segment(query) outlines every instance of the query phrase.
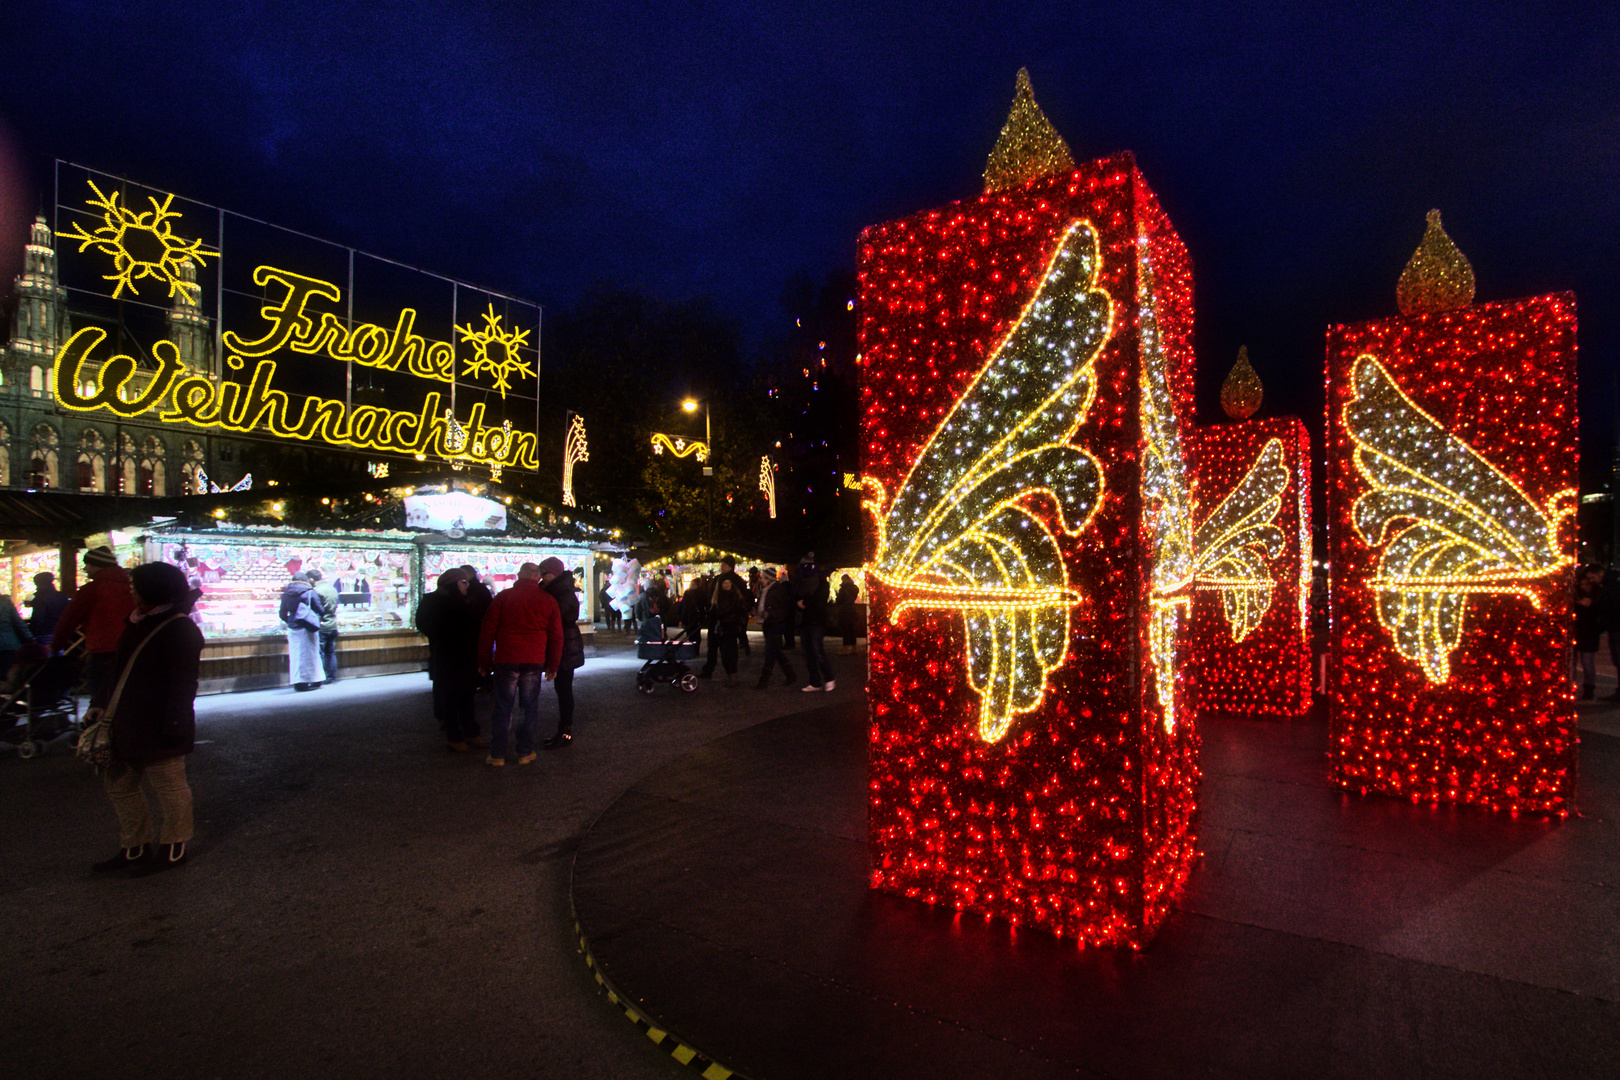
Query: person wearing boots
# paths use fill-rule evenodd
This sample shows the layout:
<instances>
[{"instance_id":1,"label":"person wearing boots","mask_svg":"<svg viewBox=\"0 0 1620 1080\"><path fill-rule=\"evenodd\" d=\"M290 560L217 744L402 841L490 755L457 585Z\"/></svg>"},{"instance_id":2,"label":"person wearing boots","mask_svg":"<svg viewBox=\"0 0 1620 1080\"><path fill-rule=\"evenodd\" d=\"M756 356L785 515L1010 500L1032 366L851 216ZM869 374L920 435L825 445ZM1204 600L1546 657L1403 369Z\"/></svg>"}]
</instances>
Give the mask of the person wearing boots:
<instances>
[{"instance_id":1,"label":"person wearing boots","mask_svg":"<svg viewBox=\"0 0 1620 1080\"><path fill-rule=\"evenodd\" d=\"M775 567L764 570L759 610L765 645L763 667L756 685L756 689L767 689L774 666L780 662L785 687L791 687L797 680L784 646L784 630L790 621L794 603L791 587L786 581L779 581Z\"/></svg>"},{"instance_id":2,"label":"person wearing boots","mask_svg":"<svg viewBox=\"0 0 1620 1080\"><path fill-rule=\"evenodd\" d=\"M743 634L753 600L743 579L736 573L734 560L725 557L721 561L721 572L713 582L710 604L711 628L707 660L698 677L705 679L712 678L718 660L725 668L727 685L735 685L737 668L738 638Z\"/></svg>"},{"instance_id":3,"label":"person wearing boots","mask_svg":"<svg viewBox=\"0 0 1620 1080\"><path fill-rule=\"evenodd\" d=\"M179 568L165 563L147 563L129 573L134 605L116 648L109 681L94 697L85 721L92 722L104 712L111 714L113 763L101 776L119 824L120 852L92 867L97 872L125 872L137 877L174 868L187 860L186 846L193 836L193 803L184 763L195 742L194 700L198 687L203 634L188 616L192 602L190 585ZM155 850L152 821L142 782L157 796L162 816Z\"/></svg>"},{"instance_id":4,"label":"person wearing boots","mask_svg":"<svg viewBox=\"0 0 1620 1080\"><path fill-rule=\"evenodd\" d=\"M548 750L564 748L572 742L572 727L575 705L572 687L574 671L583 665L585 659L582 634L578 626L579 604L573 576L558 557L549 557L540 563L542 589L557 603L561 620L563 643L562 656L553 683L558 702L558 726L556 732L541 744Z\"/></svg>"}]
</instances>

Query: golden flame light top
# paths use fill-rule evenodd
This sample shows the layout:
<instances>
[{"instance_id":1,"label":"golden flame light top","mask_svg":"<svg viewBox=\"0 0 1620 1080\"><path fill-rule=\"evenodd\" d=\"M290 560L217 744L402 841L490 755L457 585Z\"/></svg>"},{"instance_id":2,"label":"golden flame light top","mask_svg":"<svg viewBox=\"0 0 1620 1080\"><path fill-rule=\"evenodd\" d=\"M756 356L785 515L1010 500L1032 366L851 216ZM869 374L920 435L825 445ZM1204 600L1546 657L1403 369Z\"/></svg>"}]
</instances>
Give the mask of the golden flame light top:
<instances>
[{"instance_id":1,"label":"golden flame light top","mask_svg":"<svg viewBox=\"0 0 1620 1080\"><path fill-rule=\"evenodd\" d=\"M1236 361L1222 384L1220 398L1222 408L1231 419L1245 419L1251 416L1259 409L1263 396L1263 386L1249 360L1245 346L1241 346Z\"/></svg>"},{"instance_id":2,"label":"golden flame light top","mask_svg":"<svg viewBox=\"0 0 1620 1080\"><path fill-rule=\"evenodd\" d=\"M1397 300L1400 312L1405 315L1450 311L1468 306L1475 296L1475 278L1471 264L1443 229L1439 210L1430 210L1427 216L1427 227L1422 240L1400 276L1397 287Z\"/></svg>"},{"instance_id":3,"label":"golden flame light top","mask_svg":"<svg viewBox=\"0 0 1620 1080\"><path fill-rule=\"evenodd\" d=\"M989 193L1021 186L1038 177L1068 172L1075 168L1068 146L1051 124L1035 101L1027 69L1021 68L1018 73L1014 100L1007 119L989 156L984 174L984 192Z\"/></svg>"}]
</instances>

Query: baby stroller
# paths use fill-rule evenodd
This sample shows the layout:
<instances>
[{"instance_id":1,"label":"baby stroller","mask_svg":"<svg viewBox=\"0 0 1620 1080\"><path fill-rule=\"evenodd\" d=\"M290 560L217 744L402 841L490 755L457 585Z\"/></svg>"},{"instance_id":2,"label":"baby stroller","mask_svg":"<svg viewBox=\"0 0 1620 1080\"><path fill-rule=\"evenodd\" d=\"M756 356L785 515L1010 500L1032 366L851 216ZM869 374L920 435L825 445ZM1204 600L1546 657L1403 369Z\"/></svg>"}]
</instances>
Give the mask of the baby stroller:
<instances>
[{"instance_id":1,"label":"baby stroller","mask_svg":"<svg viewBox=\"0 0 1620 1080\"><path fill-rule=\"evenodd\" d=\"M63 654L52 656L41 646L26 646L18 651L17 660L0 693L0 740L16 743L19 757L29 760L42 753L47 744L66 733L75 742L80 730L79 706L76 691L81 675L82 638L78 638Z\"/></svg>"},{"instance_id":2,"label":"baby stroller","mask_svg":"<svg viewBox=\"0 0 1620 1080\"><path fill-rule=\"evenodd\" d=\"M674 639L667 638L661 616L653 615L639 623L637 657L646 661L637 674L637 688L641 693L651 694L656 683L662 681L688 692L695 692L699 681L683 661L698 659L698 644L690 640L684 630Z\"/></svg>"}]
</instances>

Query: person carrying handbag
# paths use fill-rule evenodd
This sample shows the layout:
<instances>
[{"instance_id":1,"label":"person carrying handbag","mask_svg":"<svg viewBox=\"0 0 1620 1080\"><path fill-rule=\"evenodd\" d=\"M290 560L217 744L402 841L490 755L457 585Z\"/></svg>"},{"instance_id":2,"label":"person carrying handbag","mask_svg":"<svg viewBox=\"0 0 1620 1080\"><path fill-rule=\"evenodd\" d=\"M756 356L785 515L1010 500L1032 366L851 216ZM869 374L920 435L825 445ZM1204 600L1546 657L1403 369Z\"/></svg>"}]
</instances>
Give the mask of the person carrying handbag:
<instances>
[{"instance_id":1,"label":"person carrying handbag","mask_svg":"<svg viewBox=\"0 0 1620 1080\"><path fill-rule=\"evenodd\" d=\"M201 631L188 616L193 600L188 582L180 569L165 563L148 563L131 570L130 581L136 604L118 644L110 685L93 698L81 741L94 745L99 730L111 735L106 744L111 756L102 771L103 782L119 823L120 851L92 867L97 872L125 872L138 877L172 868L186 861L186 846L193 836L193 804L185 770L185 757L192 751L195 734L194 708L203 642ZM153 848L153 825L142 780L157 797L163 819Z\"/></svg>"}]
</instances>

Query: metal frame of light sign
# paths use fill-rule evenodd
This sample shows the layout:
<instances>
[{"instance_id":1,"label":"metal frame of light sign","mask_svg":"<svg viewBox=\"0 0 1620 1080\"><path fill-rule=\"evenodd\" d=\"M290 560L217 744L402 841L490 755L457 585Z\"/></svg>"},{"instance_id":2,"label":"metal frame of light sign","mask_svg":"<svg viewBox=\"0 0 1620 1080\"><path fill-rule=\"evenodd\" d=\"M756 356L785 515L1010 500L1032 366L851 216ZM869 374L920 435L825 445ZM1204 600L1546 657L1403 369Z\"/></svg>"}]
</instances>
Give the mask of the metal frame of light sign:
<instances>
[{"instance_id":1,"label":"metal frame of light sign","mask_svg":"<svg viewBox=\"0 0 1620 1080\"><path fill-rule=\"evenodd\" d=\"M51 383L54 399L67 411L223 430L237 435L319 443L417 458L442 457L458 465L537 471L537 434L512 425L538 424L539 306L58 160L54 233L61 239L58 265L77 329L59 350ZM199 327L211 330L211 343L198 345Z\"/></svg>"},{"instance_id":2,"label":"metal frame of light sign","mask_svg":"<svg viewBox=\"0 0 1620 1080\"><path fill-rule=\"evenodd\" d=\"M1144 944L1165 918L1192 864L1198 738L1178 658L1196 570L1183 431L1191 406L1191 267L1184 247L1128 154L1005 190L865 230L859 244L865 509L871 615L869 828L874 888L1076 938L1083 944Z\"/></svg>"},{"instance_id":3,"label":"metal frame of light sign","mask_svg":"<svg viewBox=\"0 0 1620 1080\"><path fill-rule=\"evenodd\" d=\"M1430 802L1471 803L1499 810L1569 814L1573 804L1577 736L1567 663L1577 470L1574 296L1562 293L1329 328L1327 338L1328 526L1333 614L1329 690L1330 776L1343 787Z\"/></svg>"}]
</instances>

